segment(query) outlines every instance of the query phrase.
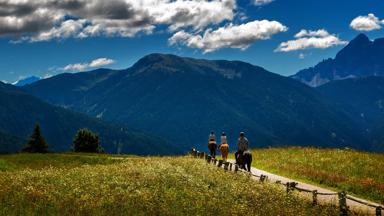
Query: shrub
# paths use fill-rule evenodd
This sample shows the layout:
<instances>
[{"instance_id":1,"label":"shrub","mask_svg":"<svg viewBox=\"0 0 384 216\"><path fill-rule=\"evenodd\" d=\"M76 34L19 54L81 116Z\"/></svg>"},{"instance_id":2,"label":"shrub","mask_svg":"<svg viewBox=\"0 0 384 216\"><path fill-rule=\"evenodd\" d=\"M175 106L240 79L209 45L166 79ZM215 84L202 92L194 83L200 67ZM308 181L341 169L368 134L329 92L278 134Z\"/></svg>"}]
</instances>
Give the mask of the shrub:
<instances>
[{"instance_id":1,"label":"shrub","mask_svg":"<svg viewBox=\"0 0 384 216\"><path fill-rule=\"evenodd\" d=\"M102 148L101 148L98 135L87 129L80 129L77 133L74 139L73 146L73 150L76 152L99 153L102 152Z\"/></svg>"}]
</instances>

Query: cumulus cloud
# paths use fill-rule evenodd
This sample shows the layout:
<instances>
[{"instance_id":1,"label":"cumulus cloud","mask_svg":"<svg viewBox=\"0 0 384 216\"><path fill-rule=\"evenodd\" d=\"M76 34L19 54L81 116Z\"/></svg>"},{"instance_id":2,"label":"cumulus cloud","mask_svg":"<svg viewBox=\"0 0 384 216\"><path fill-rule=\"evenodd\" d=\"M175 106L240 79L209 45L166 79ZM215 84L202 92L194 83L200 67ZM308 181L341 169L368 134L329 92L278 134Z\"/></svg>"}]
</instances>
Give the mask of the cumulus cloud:
<instances>
[{"instance_id":1,"label":"cumulus cloud","mask_svg":"<svg viewBox=\"0 0 384 216\"><path fill-rule=\"evenodd\" d=\"M381 29L382 26L380 25L384 24L384 20L380 21L379 18L374 15L374 14L371 13L366 16L359 16L352 20L350 24L350 27L358 31L371 31Z\"/></svg>"},{"instance_id":2,"label":"cumulus cloud","mask_svg":"<svg viewBox=\"0 0 384 216\"><path fill-rule=\"evenodd\" d=\"M255 0L253 1L254 5L259 6L265 5L270 3L274 1L275 0Z\"/></svg>"},{"instance_id":3,"label":"cumulus cloud","mask_svg":"<svg viewBox=\"0 0 384 216\"><path fill-rule=\"evenodd\" d=\"M239 25L230 24L226 26L219 28L215 30L211 29L207 29L202 35L189 33L184 31L180 31L176 33L168 40L171 45L179 44L184 45L188 47L203 50L204 53L212 52L219 49L224 48L235 48L244 49L248 48L251 44L259 40L264 40L268 39L273 35L278 33L287 31L288 28L282 24L276 21L260 20L262 21L254 21Z\"/></svg>"},{"instance_id":4,"label":"cumulus cloud","mask_svg":"<svg viewBox=\"0 0 384 216\"><path fill-rule=\"evenodd\" d=\"M109 65L115 63L115 60L106 58L99 58L90 62L82 63L69 64L62 68L62 70L67 71L82 71L91 68L95 68L104 66Z\"/></svg>"},{"instance_id":5,"label":"cumulus cloud","mask_svg":"<svg viewBox=\"0 0 384 216\"><path fill-rule=\"evenodd\" d=\"M325 37L329 36L329 34L326 30L322 29L316 31L312 31L303 29L304 30L302 30L296 34L295 33L295 38L312 37Z\"/></svg>"},{"instance_id":6,"label":"cumulus cloud","mask_svg":"<svg viewBox=\"0 0 384 216\"><path fill-rule=\"evenodd\" d=\"M89 67L99 67L112 64L115 63L115 60L106 58L100 58L93 60L89 65Z\"/></svg>"},{"instance_id":7,"label":"cumulus cloud","mask_svg":"<svg viewBox=\"0 0 384 216\"><path fill-rule=\"evenodd\" d=\"M296 40L290 40L286 42L281 43L277 49L274 51L281 52L287 52L306 49L313 48L323 49L339 45L344 45L348 43L349 42L341 40L337 35L331 34L327 31L323 29L321 29L316 31L302 30L300 32L295 35Z\"/></svg>"},{"instance_id":8,"label":"cumulus cloud","mask_svg":"<svg viewBox=\"0 0 384 216\"><path fill-rule=\"evenodd\" d=\"M40 41L45 41L57 38L82 38L98 36L107 36L132 37L140 33L151 34L159 24L167 26L169 31L179 31L180 29L191 28L196 31L200 31L209 26L215 24L219 24L224 21L232 21L235 15L236 0L148 0L144 1L130 0L43 0L39 1L33 0L0 0L0 36L10 36L33 42Z\"/></svg>"}]
</instances>

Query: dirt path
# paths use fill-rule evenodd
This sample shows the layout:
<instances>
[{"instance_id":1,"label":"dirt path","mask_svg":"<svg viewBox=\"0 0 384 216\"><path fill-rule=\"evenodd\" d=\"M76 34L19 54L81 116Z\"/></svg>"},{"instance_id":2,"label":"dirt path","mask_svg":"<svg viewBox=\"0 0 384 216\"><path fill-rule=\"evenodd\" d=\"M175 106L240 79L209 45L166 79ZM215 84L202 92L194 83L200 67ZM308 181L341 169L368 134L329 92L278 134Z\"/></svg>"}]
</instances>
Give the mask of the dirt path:
<instances>
[{"instance_id":1,"label":"dirt path","mask_svg":"<svg viewBox=\"0 0 384 216\"><path fill-rule=\"evenodd\" d=\"M337 191L326 189L318 186L305 183L289 178L281 176L262 170L252 167L251 172L255 175L259 176L263 175L268 176L268 182L280 182L284 184L288 182L294 182L298 183L297 187L308 190L312 191L317 190L318 193L337 193ZM347 206L352 210L360 210L376 216L376 209L359 203L358 202L347 199ZM318 194L318 203L327 203L338 204L338 195L322 195ZM355 199L368 203L375 206L380 206L380 204L376 203L366 200L351 196ZM312 193L302 192L301 191L301 195L312 199ZM228 160L228 162L234 163L234 160Z\"/></svg>"}]
</instances>

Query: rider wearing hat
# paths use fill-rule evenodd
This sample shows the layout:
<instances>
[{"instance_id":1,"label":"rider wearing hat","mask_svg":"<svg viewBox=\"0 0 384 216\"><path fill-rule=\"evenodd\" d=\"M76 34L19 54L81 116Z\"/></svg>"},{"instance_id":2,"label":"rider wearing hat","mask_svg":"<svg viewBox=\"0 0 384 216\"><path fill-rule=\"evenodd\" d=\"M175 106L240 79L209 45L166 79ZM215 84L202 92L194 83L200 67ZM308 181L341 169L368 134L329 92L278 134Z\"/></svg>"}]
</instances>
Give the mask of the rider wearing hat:
<instances>
[{"instance_id":1,"label":"rider wearing hat","mask_svg":"<svg viewBox=\"0 0 384 216\"><path fill-rule=\"evenodd\" d=\"M240 136L237 143L237 153L236 151L235 156L236 160L238 158L238 154L242 154L246 151L247 151L249 146L249 142L247 138L245 136L244 132L242 132L241 131Z\"/></svg>"}]
</instances>

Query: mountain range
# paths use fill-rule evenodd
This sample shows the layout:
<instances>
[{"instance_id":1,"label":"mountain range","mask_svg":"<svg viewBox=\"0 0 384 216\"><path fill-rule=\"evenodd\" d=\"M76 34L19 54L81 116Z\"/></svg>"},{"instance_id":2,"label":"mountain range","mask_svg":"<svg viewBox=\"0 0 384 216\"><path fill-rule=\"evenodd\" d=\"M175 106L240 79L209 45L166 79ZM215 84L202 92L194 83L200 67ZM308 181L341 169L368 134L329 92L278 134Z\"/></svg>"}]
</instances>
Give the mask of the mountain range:
<instances>
[{"instance_id":1,"label":"mountain range","mask_svg":"<svg viewBox=\"0 0 384 216\"><path fill-rule=\"evenodd\" d=\"M35 121L54 121L58 127L67 127L72 129L69 134L75 134L75 128L82 127L99 128L100 134L106 137L109 152L117 152L116 139L122 143L134 143L123 150L132 153L156 153L160 154L184 151L191 147L206 148L207 135L212 129L218 133L224 131L228 134L230 145L235 143L239 132L245 131L253 147L280 146L285 145L335 147L348 147L371 151L384 151L384 111L384 79L381 72L382 64L380 60L384 54L384 49L380 49L383 39L371 41L364 35L359 35L332 59L325 60L312 68L301 71L292 77L285 77L270 72L260 67L239 61L193 59L167 54L152 54L145 56L128 69L120 70L100 69L92 71L76 73L65 73L35 82L12 90L26 98L19 99L13 95L3 101L3 106L10 106L6 113L11 113L16 106L21 114L8 116L16 118L23 115L26 110L34 111L27 107L17 107L17 103L31 104L27 99L32 98L37 107L48 107L61 115L70 115L63 117L47 114L39 116L37 112L28 112L28 127L23 132L13 133L16 127L10 129L12 119L6 119L7 114L2 116L4 125L0 127L0 132L12 135L12 139L24 139ZM128 142L115 138L125 136L119 133L119 128L127 125L135 130L125 129L131 136ZM53 131L54 127L45 126L50 142L63 135ZM57 150L68 148L69 138L63 139L57 145ZM137 141L145 136L145 141ZM16 125L24 125L23 121ZM152 134L148 135L137 130Z\"/></svg>"},{"instance_id":2,"label":"mountain range","mask_svg":"<svg viewBox=\"0 0 384 216\"><path fill-rule=\"evenodd\" d=\"M357 77L372 76L384 76L384 38L380 38L372 41L364 34L360 34L345 47L337 53L336 57L324 60L315 66L307 69L302 70L291 77L313 87L316 87L332 81Z\"/></svg>"},{"instance_id":3,"label":"mountain range","mask_svg":"<svg viewBox=\"0 0 384 216\"><path fill-rule=\"evenodd\" d=\"M366 138L362 135L359 127L342 112L336 109L315 90L290 78L271 73L260 67L238 61L228 61L222 60L214 61L195 59L163 54L152 54L142 58L130 68L120 71L103 69L94 71L74 74L64 74L37 82L25 87L24 90L46 101L113 122L128 124L133 127L161 136L185 149L193 146L204 148L209 131L214 130L218 132L225 131L229 134L230 143L234 143L240 131L245 131L254 146L295 145L314 145L326 147L345 146L362 149L370 149L371 147Z\"/></svg>"},{"instance_id":4,"label":"mountain range","mask_svg":"<svg viewBox=\"0 0 384 216\"><path fill-rule=\"evenodd\" d=\"M102 146L106 152L113 153L155 154L168 154L179 153L178 149L162 139L118 124L105 122L99 119L95 118L63 108L54 106L26 93L19 88L13 86L8 84L0 83L0 152L15 152L20 150L31 133L36 123L41 125L42 131L50 146L50 151L69 151L71 147L72 141L78 129L83 128L88 128L99 134Z\"/></svg>"}]
</instances>

